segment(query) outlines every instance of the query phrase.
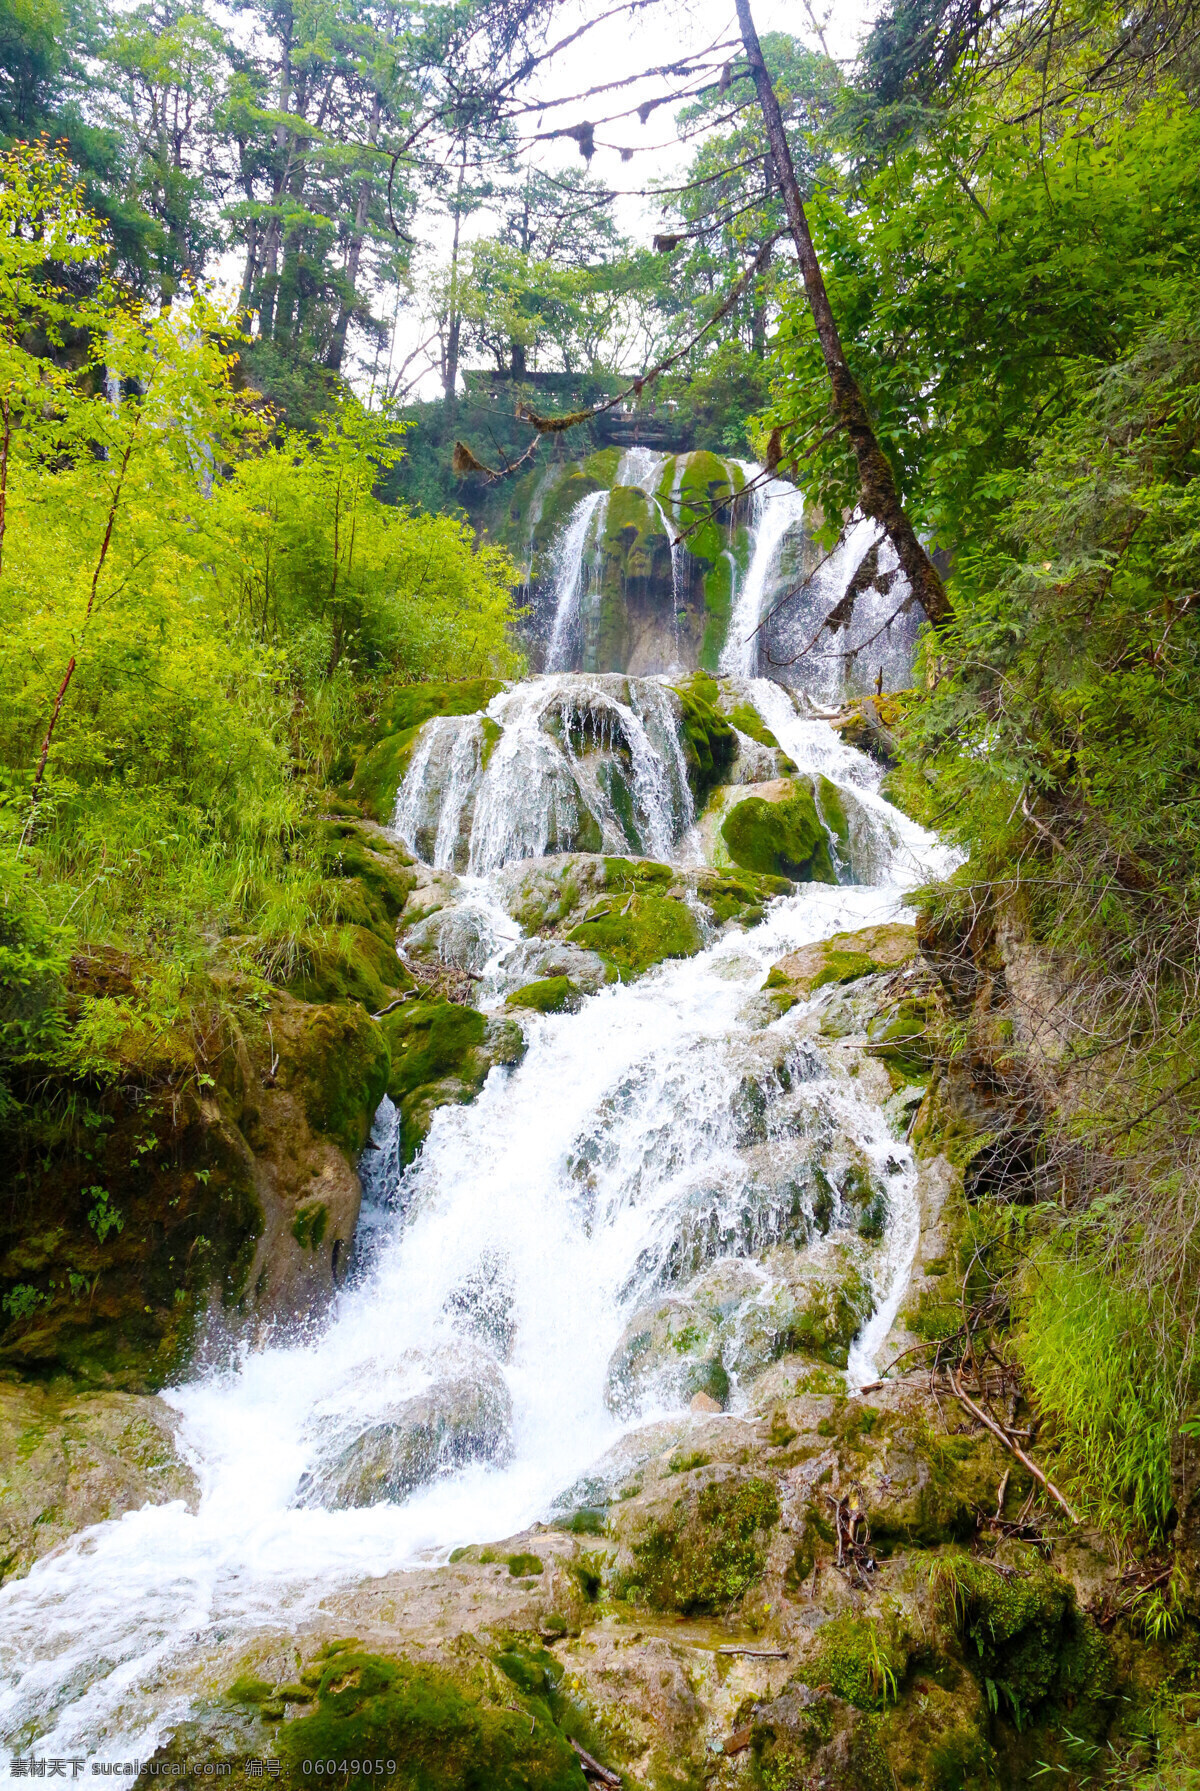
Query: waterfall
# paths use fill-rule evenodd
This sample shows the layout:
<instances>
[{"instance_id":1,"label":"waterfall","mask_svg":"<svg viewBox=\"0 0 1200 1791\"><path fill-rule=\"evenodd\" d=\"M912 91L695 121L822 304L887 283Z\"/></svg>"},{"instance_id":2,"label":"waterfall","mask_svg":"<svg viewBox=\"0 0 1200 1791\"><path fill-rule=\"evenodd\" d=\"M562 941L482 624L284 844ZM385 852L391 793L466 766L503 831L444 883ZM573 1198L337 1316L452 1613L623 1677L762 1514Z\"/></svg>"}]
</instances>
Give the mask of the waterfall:
<instances>
[{"instance_id":1,"label":"waterfall","mask_svg":"<svg viewBox=\"0 0 1200 1791\"><path fill-rule=\"evenodd\" d=\"M551 671L564 669L571 655L573 636L577 631L584 577L583 558L587 537L598 512L597 533L603 533L603 510L609 495L605 492L593 492L584 497L576 507L555 544L552 556L554 603L554 616L546 658L546 670Z\"/></svg>"},{"instance_id":2,"label":"waterfall","mask_svg":"<svg viewBox=\"0 0 1200 1791\"><path fill-rule=\"evenodd\" d=\"M417 1160L398 1171L392 1113L381 1109L376 1131L389 1148L360 1237L359 1268L318 1325L268 1342L167 1391L202 1490L194 1513L176 1501L97 1525L0 1591L0 1732L41 1754L145 1758L186 1710L191 1686L210 1682L218 1642L276 1633L339 1587L444 1559L455 1546L513 1533L541 1516L634 1424L680 1406L667 1389L627 1416L611 1396L611 1359L633 1314L723 1253L744 1259L779 1240L803 1250L814 1215L797 1194L815 1162L836 1189L850 1164L866 1165L888 1213L887 1233L866 1266L876 1308L852 1349L849 1385L871 1380L912 1263L919 1223L913 1154L805 1019L810 1004L764 1020L757 993L771 964L809 941L900 916L903 889L946 868L936 842L878 795L879 771L776 685L756 679L744 691L799 769L831 777L874 845L876 875L854 886L801 885L747 932L713 933L702 952L593 995L579 1013L524 1016L528 1053L516 1068L494 1070L473 1105L441 1107ZM395 825L429 863L463 868L458 899L471 905L475 958L496 988L540 939L515 937L508 877L589 817L606 839L623 828L609 786L619 768L646 851L675 865L691 815L675 696L652 679L545 676L498 695L483 715L435 718L422 729L398 802ZM355 1502L361 1463L388 1459L413 1410L463 1413L468 1443L375 1504ZM733 1407L742 1402L734 1341L729 1345ZM768 1292L772 1270L753 1267Z\"/></svg>"},{"instance_id":3,"label":"waterfall","mask_svg":"<svg viewBox=\"0 0 1200 1791\"><path fill-rule=\"evenodd\" d=\"M756 631L767 606L784 541L793 530L798 530L803 520L804 497L794 486L773 478L756 485L752 495L752 552L746 574L736 594L720 664L721 671L733 675L752 676L759 659Z\"/></svg>"}]
</instances>

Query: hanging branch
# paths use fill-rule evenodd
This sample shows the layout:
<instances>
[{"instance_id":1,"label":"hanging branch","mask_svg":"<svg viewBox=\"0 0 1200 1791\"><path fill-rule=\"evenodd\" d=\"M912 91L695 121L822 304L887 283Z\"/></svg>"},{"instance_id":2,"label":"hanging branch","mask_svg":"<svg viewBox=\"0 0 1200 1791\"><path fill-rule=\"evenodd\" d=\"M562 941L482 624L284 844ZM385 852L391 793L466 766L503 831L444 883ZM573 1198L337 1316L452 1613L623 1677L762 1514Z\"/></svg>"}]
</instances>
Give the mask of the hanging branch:
<instances>
[{"instance_id":1,"label":"hanging branch","mask_svg":"<svg viewBox=\"0 0 1200 1791\"><path fill-rule=\"evenodd\" d=\"M646 386L686 356L708 331L730 312L765 265L775 244L785 232L776 232L764 241L753 261L734 286L724 301L685 343L603 403L556 417L543 417L525 402L517 404L516 415L534 428L538 433L519 459L498 469L490 468L480 461L466 443L456 441L453 453L453 466L456 473L481 472L491 483L510 475L532 458L540 436L561 434L614 408L632 396L639 397Z\"/></svg>"},{"instance_id":2,"label":"hanging branch","mask_svg":"<svg viewBox=\"0 0 1200 1791\"><path fill-rule=\"evenodd\" d=\"M833 396L834 405L848 433L858 466L861 508L884 528L896 551L902 567L929 620L936 625L948 620L952 610L942 580L917 536L901 500L891 465L879 444L863 394L847 362L806 217L778 101L763 56L748 0L735 0L746 55L755 84L769 144Z\"/></svg>"}]
</instances>

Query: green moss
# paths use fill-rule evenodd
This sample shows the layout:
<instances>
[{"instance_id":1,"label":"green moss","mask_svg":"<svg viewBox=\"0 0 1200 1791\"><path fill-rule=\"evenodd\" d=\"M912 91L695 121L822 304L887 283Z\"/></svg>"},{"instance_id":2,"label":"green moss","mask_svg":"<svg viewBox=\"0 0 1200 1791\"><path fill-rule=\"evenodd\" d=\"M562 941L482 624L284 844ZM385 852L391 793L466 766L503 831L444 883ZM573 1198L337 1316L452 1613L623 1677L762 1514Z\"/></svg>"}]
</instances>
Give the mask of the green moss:
<instances>
[{"instance_id":1,"label":"green moss","mask_svg":"<svg viewBox=\"0 0 1200 1791\"><path fill-rule=\"evenodd\" d=\"M405 1005L382 1019L392 1056L387 1092L400 1109L402 1162L411 1163L426 1136L438 1108L450 1104L464 1104L475 1097L493 1065L518 1063L525 1050L525 1041L516 1020L488 1021L476 1009L446 1001L420 1001Z\"/></svg>"},{"instance_id":2,"label":"green moss","mask_svg":"<svg viewBox=\"0 0 1200 1791\"><path fill-rule=\"evenodd\" d=\"M343 925L327 935L301 934L298 940L300 966L286 986L303 1001L316 1002L357 1001L373 1013L385 1006L397 990L411 986L411 979L398 960L394 944L363 926Z\"/></svg>"},{"instance_id":3,"label":"green moss","mask_svg":"<svg viewBox=\"0 0 1200 1791\"><path fill-rule=\"evenodd\" d=\"M326 1666L317 1689L317 1708L282 1728L276 1747L298 1782L310 1783L314 1762L382 1760L396 1764L381 1777L399 1791L561 1791L575 1791L581 1781L577 1758L542 1704L531 1723L529 1709L511 1708L512 1691L504 1703L498 1693L484 1698L440 1669L368 1654L340 1653ZM350 1782L338 1769L336 1782Z\"/></svg>"},{"instance_id":4,"label":"green moss","mask_svg":"<svg viewBox=\"0 0 1200 1791\"><path fill-rule=\"evenodd\" d=\"M647 859L632 859L614 856L604 858L604 881L606 890L652 892L659 888L672 885L676 874L671 866Z\"/></svg>"},{"instance_id":5,"label":"green moss","mask_svg":"<svg viewBox=\"0 0 1200 1791\"><path fill-rule=\"evenodd\" d=\"M703 575L702 584L704 595L704 628L699 655L700 666L705 670L716 671L727 638L733 598L733 567L728 559L721 557L715 561Z\"/></svg>"},{"instance_id":6,"label":"green moss","mask_svg":"<svg viewBox=\"0 0 1200 1791\"><path fill-rule=\"evenodd\" d=\"M508 997L506 1003L507 1008L525 1009L544 1014L577 1011L584 999L578 988L566 975L539 980L523 986Z\"/></svg>"},{"instance_id":7,"label":"green moss","mask_svg":"<svg viewBox=\"0 0 1200 1791\"><path fill-rule=\"evenodd\" d=\"M863 1710L873 1710L895 1700L908 1663L903 1652L870 1621L850 1616L841 1616L824 1625L819 1633L815 1657L805 1667L805 1678L812 1684L827 1683L837 1695Z\"/></svg>"},{"instance_id":8,"label":"green moss","mask_svg":"<svg viewBox=\"0 0 1200 1791\"><path fill-rule=\"evenodd\" d=\"M390 693L379 705L373 726L377 734L404 732L438 715L456 716L475 713L485 709L493 697L504 688L503 682L492 677L441 683L418 683L401 686Z\"/></svg>"},{"instance_id":9,"label":"green moss","mask_svg":"<svg viewBox=\"0 0 1200 1791\"><path fill-rule=\"evenodd\" d=\"M823 775L818 775L815 780L815 793L818 811L823 824L836 843L837 854L842 867L849 871L851 863L851 847L849 823L842 793L832 781Z\"/></svg>"},{"instance_id":10,"label":"green moss","mask_svg":"<svg viewBox=\"0 0 1200 1791\"><path fill-rule=\"evenodd\" d=\"M634 1549L637 1576L647 1601L656 1608L690 1614L724 1609L761 1578L765 1568L769 1533L779 1519L779 1506L774 1487L762 1479L728 1479L706 1485L693 1502L677 1501L675 1520L653 1525Z\"/></svg>"},{"instance_id":11,"label":"green moss","mask_svg":"<svg viewBox=\"0 0 1200 1791\"><path fill-rule=\"evenodd\" d=\"M965 1644L967 1657L980 1676L993 1709L1003 1705L1019 1727L1047 1702L1106 1706L1113 1692L1113 1665L1107 1645L1090 1618L1078 1610L1072 1586L1036 1557L1025 1570L1004 1574L977 1557L952 1554L939 1563L934 1575L944 1614Z\"/></svg>"},{"instance_id":12,"label":"green moss","mask_svg":"<svg viewBox=\"0 0 1200 1791\"><path fill-rule=\"evenodd\" d=\"M353 1002L337 1002L310 1008L288 1041L283 1070L288 1086L299 1096L312 1128L335 1139L352 1152L360 1151L368 1138L374 1114L388 1083L390 1063L388 1043L381 1026Z\"/></svg>"},{"instance_id":13,"label":"green moss","mask_svg":"<svg viewBox=\"0 0 1200 1791\"><path fill-rule=\"evenodd\" d=\"M674 688L682 707L680 737L689 782L695 801L699 806L710 789L719 784L736 756L736 737L730 724L714 705L718 687L710 680L699 673L686 683Z\"/></svg>"},{"instance_id":14,"label":"green moss","mask_svg":"<svg viewBox=\"0 0 1200 1791\"><path fill-rule=\"evenodd\" d=\"M794 885L789 879L771 875L712 873L701 875L697 880L697 895L709 910L715 923L721 925L730 920L739 920L748 926L757 924L768 900L792 893Z\"/></svg>"},{"instance_id":15,"label":"green moss","mask_svg":"<svg viewBox=\"0 0 1200 1791\"><path fill-rule=\"evenodd\" d=\"M517 1553L507 1557L507 1563L511 1577L521 1577L541 1575L545 1569L541 1558L531 1553Z\"/></svg>"},{"instance_id":16,"label":"green moss","mask_svg":"<svg viewBox=\"0 0 1200 1791\"><path fill-rule=\"evenodd\" d=\"M388 734L364 751L357 763L349 787L349 794L365 814L382 825L390 823L395 811L397 794L406 774L419 731L418 726L400 732Z\"/></svg>"},{"instance_id":17,"label":"green moss","mask_svg":"<svg viewBox=\"0 0 1200 1791\"><path fill-rule=\"evenodd\" d=\"M473 1054L483 1043L487 1026L483 1015L474 1008L445 1001L415 1001L403 1005L379 1022L385 1033L391 1060L386 1092L397 1105L415 1089L453 1074L469 1078L474 1071Z\"/></svg>"},{"instance_id":18,"label":"green moss","mask_svg":"<svg viewBox=\"0 0 1200 1791\"><path fill-rule=\"evenodd\" d=\"M271 1697L273 1688L270 1684L250 1675L243 1675L233 1682L225 1695L230 1702L251 1705L259 1705Z\"/></svg>"},{"instance_id":19,"label":"green moss","mask_svg":"<svg viewBox=\"0 0 1200 1791\"><path fill-rule=\"evenodd\" d=\"M291 1235L302 1247L316 1251L320 1246L326 1233L328 1221L328 1209L324 1203L310 1202L299 1208L290 1227Z\"/></svg>"},{"instance_id":20,"label":"green moss","mask_svg":"<svg viewBox=\"0 0 1200 1791\"><path fill-rule=\"evenodd\" d=\"M728 721L742 733L762 745L776 751L780 750L776 737L766 726L758 712L748 702L742 701L725 711Z\"/></svg>"},{"instance_id":21,"label":"green moss","mask_svg":"<svg viewBox=\"0 0 1200 1791\"><path fill-rule=\"evenodd\" d=\"M595 951L626 980L632 980L666 959L693 956L703 948L703 933L693 912L682 899L633 893L620 905L606 900L591 919L586 919L568 934L569 940Z\"/></svg>"},{"instance_id":22,"label":"green moss","mask_svg":"<svg viewBox=\"0 0 1200 1791\"><path fill-rule=\"evenodd\" d=\"M735 863L748 870L790 877L800 881L837 882L827 839L811 790L805 782L796 781L783 801L769 802L759 797L748 798L731 808L721 825L721 836Z\"/></svg>"}]
</instances>

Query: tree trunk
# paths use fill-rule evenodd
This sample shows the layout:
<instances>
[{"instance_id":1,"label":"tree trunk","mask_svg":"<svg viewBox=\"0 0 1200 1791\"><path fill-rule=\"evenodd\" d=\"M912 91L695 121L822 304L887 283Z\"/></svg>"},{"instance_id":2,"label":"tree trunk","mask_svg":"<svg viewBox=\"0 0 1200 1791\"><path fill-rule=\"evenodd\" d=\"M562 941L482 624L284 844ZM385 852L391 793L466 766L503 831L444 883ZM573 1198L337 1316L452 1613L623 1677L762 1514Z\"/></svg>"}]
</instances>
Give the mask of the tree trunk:
<instances>
[{"instance_id":1,"label":"tree trunk","mask_svg":"<svg viewBox=\"0 0 1200 1791\"><path fill-rule=\"evenodd\" d=\"M346 276L348 292L341 302L326 360L327 368L339 373L344 355L349 321L353 308L371 190L371 176L363 176L359 185L354 224L347 253ZM367 141L373 146L377 140L382 108L379 94L374 97Z\"/></svg>"},{"instance_id":2,"label":"tree trunk","mask_svg":"<svg viewBox=\"0 0 1200 1791\"><path fill-rule=\"evenodd\" d=\"M795 244L810 307L830 381L835 409L849 436L858 467L861 508L883 527L897 554L904 573L931 623L938 625L949 619L951 608L942 580L917 536L903 506L892 468L876 437L864 397L846 361L800 195L779 105L764 61L748 0L735 0L741 36L760 105L791 232Z\"/></svg>"},{"instance_id":3,"label":"tree trunk","mask_svg":"<svg viewBox=\"0 0 1200 1791\"><path fill-rule=\"evenodd\" d=\"M466 146L464 141L461 163L454 204L454 223L448 303L446 349L444 363L444 379L445 409L447 417L453 417L456 407L456 394L461 328L461 318L458 307L458 264L463 191L465 182Z\"/></svg>"}]
</instances>

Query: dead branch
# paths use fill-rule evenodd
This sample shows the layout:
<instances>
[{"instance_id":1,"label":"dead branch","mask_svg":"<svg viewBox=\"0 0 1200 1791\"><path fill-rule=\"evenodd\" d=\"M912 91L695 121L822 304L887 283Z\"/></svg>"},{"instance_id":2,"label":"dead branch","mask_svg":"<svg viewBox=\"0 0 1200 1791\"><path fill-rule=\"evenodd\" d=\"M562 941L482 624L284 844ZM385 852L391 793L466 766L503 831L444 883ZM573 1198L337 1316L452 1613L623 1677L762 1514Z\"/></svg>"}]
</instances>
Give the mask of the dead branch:
<instances>
[{"instance_id":1,"label":"dead branch","mask_svg":"<svg viewBox=\"0 0 1200 1791\"><path fill-rule=\"evenodd\" d=\"M1016 1456L1019 1461L1051 1495L1061 1507L1073 1525L1077 1525L1082 1521L1059 1490L1005 1430L976 1404L962 1389L958 1382L953 1368L947 1367L947 1373L951 1389L957 1399Z\"/></svg>"}]
</instances>

